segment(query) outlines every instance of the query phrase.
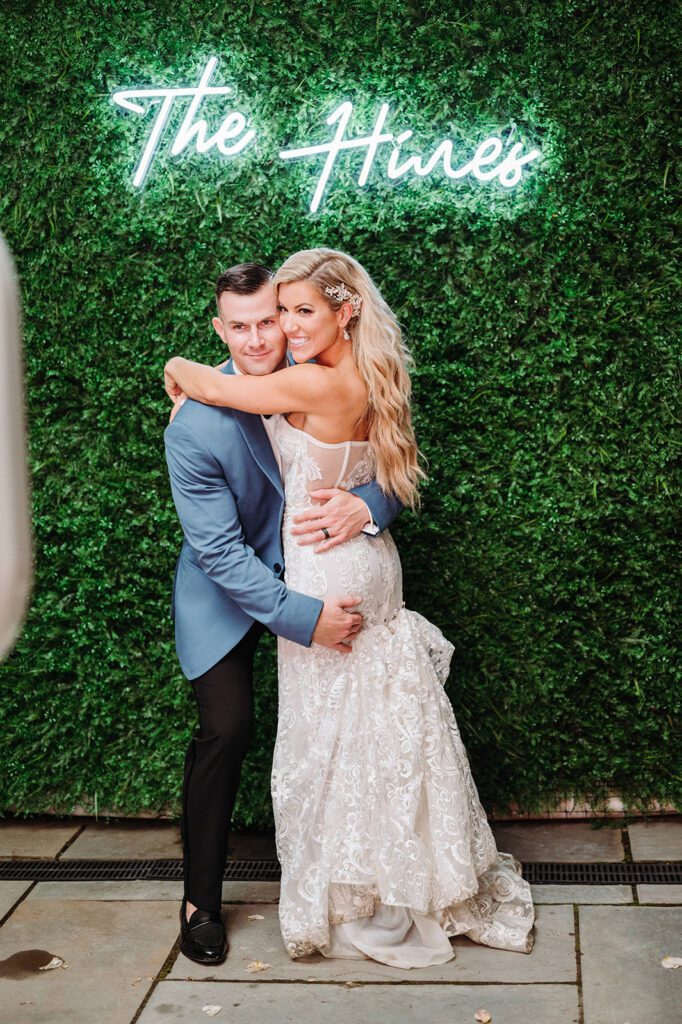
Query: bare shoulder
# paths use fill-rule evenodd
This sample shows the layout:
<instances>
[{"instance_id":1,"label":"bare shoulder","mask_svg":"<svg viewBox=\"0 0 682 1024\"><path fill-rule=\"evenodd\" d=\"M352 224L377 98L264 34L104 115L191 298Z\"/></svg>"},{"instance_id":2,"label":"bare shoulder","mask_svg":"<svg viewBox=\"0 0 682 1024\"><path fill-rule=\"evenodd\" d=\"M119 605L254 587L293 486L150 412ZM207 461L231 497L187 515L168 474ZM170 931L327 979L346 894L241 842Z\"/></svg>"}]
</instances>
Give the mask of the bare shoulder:
<instances>
[{"instance_id":1,"label":"bare shoulder","mask_svg":"<svg viewBox=\"0 0 682 1024\"><path fill-rule=\"evenodd\" d=\"M356 393L359 384L364 389L363 384L357 373L349 373L341 367L329 367L321 364L311 363L303 363L293 365L283 372L289 372L296 373L296 382L312 389L319 390L331 398L337 397L344 401Z\"/></svg>"}]
</instances>

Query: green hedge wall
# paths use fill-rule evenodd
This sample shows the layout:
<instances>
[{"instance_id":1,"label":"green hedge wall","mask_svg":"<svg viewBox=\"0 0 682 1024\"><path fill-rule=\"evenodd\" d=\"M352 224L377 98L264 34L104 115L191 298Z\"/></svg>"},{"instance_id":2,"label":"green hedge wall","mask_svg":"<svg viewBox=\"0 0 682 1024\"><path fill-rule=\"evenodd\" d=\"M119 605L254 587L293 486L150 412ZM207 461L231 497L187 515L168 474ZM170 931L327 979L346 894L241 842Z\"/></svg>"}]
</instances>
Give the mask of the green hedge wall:
<instances>
[{"instance_id":1,"label":"green hedge wall","mask_svg":"<svg viewBox=\"0 0 682 1024\"><path fill-rule=\"evenodd\" d=\"M673 531L680 483L673 459L679 451L679 237L674 235L680 170L673 132L679 95L675 66L682 19L675 5L617 0L443 4L385 0L234 2L5 2L0 9L0 227L15 256L22 292L37 564L32 608L15 650L1 670L2 808L28 812L106 807L129 813L179 806L183 754L196 721L193 697L176 664L168 606L174 562L181 538L167 482L162 436L169 409L162 388L162 364L172 353L215 362L223 356L210 323L214 280L224 267L249 258L276 263L298 248L324 244L346 250L365 263L405 327L417 364L414 377L416 427L431 470L420 516L404 513L394 530L404 561L407 603L436 622L456 646L449 691L482 799L488 809L514 801L529 812L563 792L600 798L613 788L630 801L682 801L679 670L674 631L678 585ZM362 190L355 184L364 155L344 156L317 215L307 212L320 164L278 160L278 149L330 137L323 118L344 98L355 101L352 134L370 129L382 100L390 101L389 129L411 127L424 146L449 136L469 155L486 135L515 129L517 139L544 152L515 189L433 175L390 183L377 171ZM236 85L235 105L258 127L257 141L238 158L171 154L167 135L143 191L131 184L150 121L112 105L111 92L137 86L195 84L211 54L221 58L213 81ZM273 642L258 657L258 732L243 776L237 823L269 824L269 768L277 716Z\"/></svg>"}]
</instances>

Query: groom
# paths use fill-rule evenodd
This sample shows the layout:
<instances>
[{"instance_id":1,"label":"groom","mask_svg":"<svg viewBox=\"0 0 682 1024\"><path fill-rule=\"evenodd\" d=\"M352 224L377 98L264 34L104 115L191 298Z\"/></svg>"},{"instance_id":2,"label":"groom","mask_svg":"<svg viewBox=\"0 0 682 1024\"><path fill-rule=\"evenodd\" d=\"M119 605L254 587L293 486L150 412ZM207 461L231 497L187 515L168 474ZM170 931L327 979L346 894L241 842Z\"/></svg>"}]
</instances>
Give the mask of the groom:
<instances>
[{"instance_id":1,"label":"groom","mask_svg":"<svg viewBox=\"0 0 682 1024\"><path fill-rule=\"evenodd\" d=\"M253 729L252 673L256 646L265 629L307 647L313 642L348 654L363 617L352 609L360 602L347 598L317 599L287 588L283 580L284 562L280 532L284 505L283 487L276 454L270 443L268 417L181 399L163 436L172 492L184 537L174 576L172 604L177 655L197 701L200 726L186 753L183 784L182 829L185 892L180 911L182 952L199 963L222 963L229 949L220 913L222 885L232 813L241 771ZM271 270L261 265L247 262L222 273L216 285L217 315L212 324L231 353L221 370L226 373L265 375L287 366L286 338L280 328ZM402 506L372 482L348 492L332 489L315 492L324 503L297 517L300 543L316 543L316 551L326 550L362 532L377 534L391 523Z\"/></svg>"}]
</instances>

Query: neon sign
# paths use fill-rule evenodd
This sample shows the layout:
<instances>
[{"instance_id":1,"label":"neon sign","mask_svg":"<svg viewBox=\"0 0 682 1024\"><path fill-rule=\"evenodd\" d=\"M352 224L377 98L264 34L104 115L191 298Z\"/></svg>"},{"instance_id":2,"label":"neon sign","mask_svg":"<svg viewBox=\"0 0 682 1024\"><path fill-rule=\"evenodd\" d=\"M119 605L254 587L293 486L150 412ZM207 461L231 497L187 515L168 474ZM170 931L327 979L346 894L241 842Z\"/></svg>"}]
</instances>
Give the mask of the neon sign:
<instances>
[{"instance_id":1,"label":"neon sign","mask_svg":"<svg viewBox=\"0 0 682 1024\"><path fill-rule=\"evenodd\" d=\"M516 142L499 163L504 147L510 143L512 131L504 144L498 136L490 136L478 145L472 157L459 167L452 167L454 143L448 139L440 141L428 159L420 155L412 155L401 161L401 148L414 134L408 129L397 135L384 129L390 104L382 103L371 134L347 139L346 134L353 112L353 104L347 101L340 104L326 119L327 126L337 125L332 141L279 151L280 160L290 160L326 156L310 206L311 213L318 210L339 153L351 150L365 150L365 158L357 180L359 187L366 185L380 147L392 146L384 173L390 181L412 174L425 178L440 164L446 177L455 180L470 175L482 182L497 178L503 187L511 188L521 180L523 167L542 156L540 149L534 149L522 156L523 143ZM204 119L194 120L204 99L233 92L231 86L210 86L209 81L219 59L213 56L208 62L197 87L159 88L116 91L111 101L126 109L142 115L147 109L139 100L161 101L133 180L134 186L142 186L158 148L175 100L183 98L191 98L186 114L171 146L171 155L178 155L193 141L197 152L204 153L215 147L225 156L234 156L243 151L256 136L255 130L247 127L247 118L241 113L232 110L225 116L217 132L209 137L207 123Z\"/></svg>"}]
</instances>

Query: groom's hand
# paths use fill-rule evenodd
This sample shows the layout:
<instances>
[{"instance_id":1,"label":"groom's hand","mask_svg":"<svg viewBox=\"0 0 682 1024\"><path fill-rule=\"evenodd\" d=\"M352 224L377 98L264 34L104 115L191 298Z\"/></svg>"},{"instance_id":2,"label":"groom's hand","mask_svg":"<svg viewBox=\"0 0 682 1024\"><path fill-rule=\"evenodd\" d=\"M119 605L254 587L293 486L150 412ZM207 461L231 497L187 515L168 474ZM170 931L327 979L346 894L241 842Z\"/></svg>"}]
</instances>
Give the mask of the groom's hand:
<instances>
[{"instance_id":1,"label":"groom's hand","mask_svg":"<svg viewBox=\"0 0 682 1024\"><path fill-rule=\"evenodd\" d=\"M351 597L345 597L326 600L312 636L312 642L316 643L343 653L349 653L352 649L352 641L362 626L363 616L358 612L351 611L361 602Z\"/></svg>"},{"instance_id":2,"label":"groom's hand","mask_svg":"<svg viewBox=\"0 0 682 1024\"><path fill-rule=\"evenodd\" d=\"M299 524L292 529L292 533L300 537L298 544L303 545L318 544L313 551L320 553L359 535L371 519L368 507L359 496L338 488L313 490L310 495L312 499L325 502L293 517L294 523Z\"/></svg>"}]
</instances>

